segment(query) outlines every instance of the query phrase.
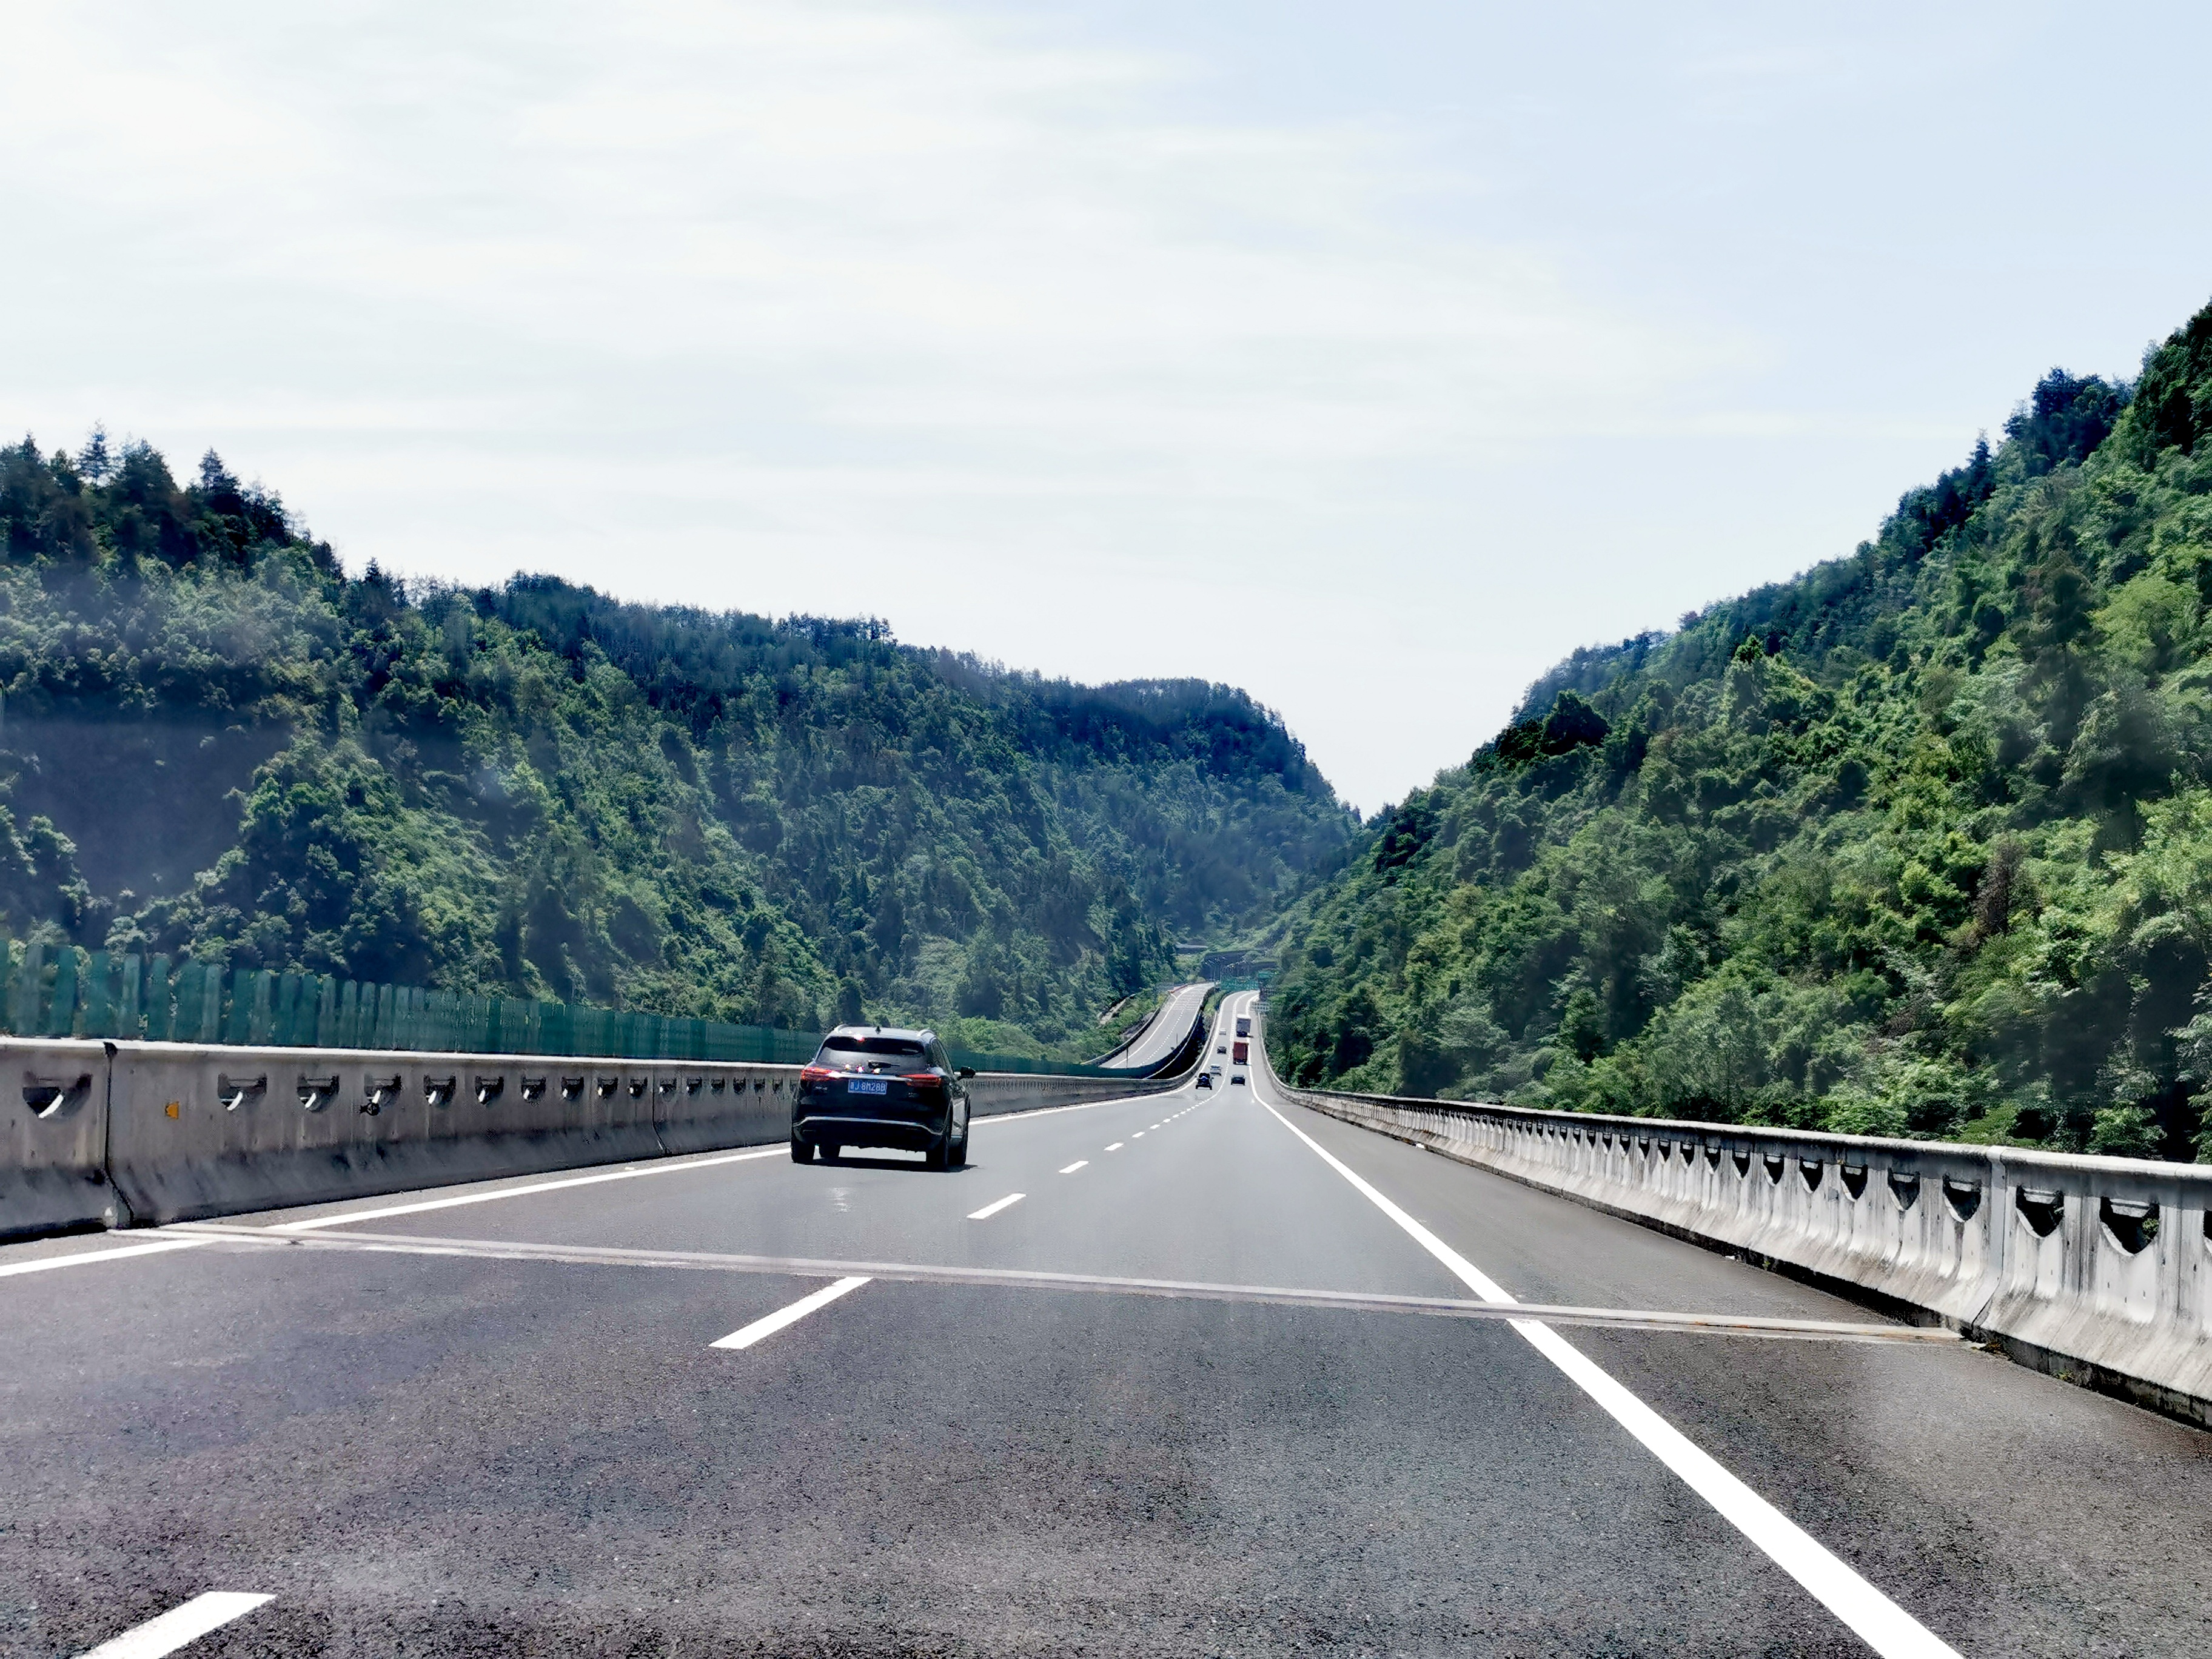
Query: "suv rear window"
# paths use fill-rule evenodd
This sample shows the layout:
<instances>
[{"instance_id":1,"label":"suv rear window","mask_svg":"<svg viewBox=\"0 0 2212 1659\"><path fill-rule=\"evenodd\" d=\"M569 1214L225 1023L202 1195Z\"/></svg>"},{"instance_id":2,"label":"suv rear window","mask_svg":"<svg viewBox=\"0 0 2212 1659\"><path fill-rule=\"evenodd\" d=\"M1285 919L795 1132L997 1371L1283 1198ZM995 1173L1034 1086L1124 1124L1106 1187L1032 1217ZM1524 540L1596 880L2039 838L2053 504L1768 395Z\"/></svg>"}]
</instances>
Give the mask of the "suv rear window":
<instances>
[{"instance_id":1,"label":"suv rear window","mask_svg":"<svg viewBox=\"0 0 2212 1659\"><path fill-rule=\"evenodd\" d=\"M817 1064L849 1069L865 1064L870 1058L926 1059L927 1051L922 1043L911 1039L871 1036L867 1037L838 1036L824 1042L817 1057Z\"/></svg>"}]
</instances>

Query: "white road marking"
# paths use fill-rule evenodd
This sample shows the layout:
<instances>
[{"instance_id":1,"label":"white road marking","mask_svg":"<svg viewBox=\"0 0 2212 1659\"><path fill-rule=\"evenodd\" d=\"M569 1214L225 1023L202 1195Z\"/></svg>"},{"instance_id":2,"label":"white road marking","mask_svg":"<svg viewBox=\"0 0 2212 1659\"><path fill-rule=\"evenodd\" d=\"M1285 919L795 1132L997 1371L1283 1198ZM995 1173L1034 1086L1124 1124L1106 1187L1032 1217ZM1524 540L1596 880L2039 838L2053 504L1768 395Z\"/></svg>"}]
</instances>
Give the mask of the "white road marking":
<instances>
[{"instance_id":1,"label":"white road marking","mask_svg":"<svg viewBox=\"0 0 2212 1659\"><path fill-rule=\"evenodd\" d=\"M1018 1192L1007 1195L969 1214L967 1218L978 1221L988 1218L1021 1200L1025 1194Z\"/></svg>"},{"instance_id":2,"label":"white road marking","mask_svg":"<svg viewBox=\"0 0 2212 1659\"><path fill-rule=\"evenodd\" d=\"M82 1252L0 1265L0 1278L26 1274L86 1264L119 1260L191 1248L214 1241L203 1238L171 1238L121 1248Z\"/></svg>"},{"instance_id":3,"label":"white road marking","mask_svg":"<svg viewBox=\"0 0 2212 1659\"><path fill-rule=\"evenodd\" d=\"M1109 1145L1104 1148L1105 1152L1112 1152L1122 1149L1125 1143L1117 1141Z\"/></svg>"},{"instance_id":4,"label":"white road marking","mask_svg":"<svg viewBox=\"0 0 2212 1659\"><path fill-rule=\"evenodd\" d=\"M714 1349L743 1350L785 1328L870 1281L867 1276L849 1276L842 1279L744 1327L709 1345Z\"/></svg>"},{"instance_id":5,"label":"white road marking","mask_svg":"<svg viewBox=\"0 0 2212 1659\"><path fill-rule=\"evenodd\" d=\"M1146 1132L1139 1131L1141 1132L1136 1132L1131 1136L1131 1139L1139 1139L1142 1138Z\"/></svg>"},{"instance_id":6,"label":"white road marking","mask_svg":"<svg viewBox=\"0 0 2212 1659\"><path fill-rule=\"evenodd\" d=\"M268 1595L209 1591L86 1652L79 1659L160 1659L273 1599Z\"/></svg>"},{"instance_id":7,"label":"white road marking","mask_svg":"<svg viewBox=\"0 0 2212 1659\"><path fill-rule=\"evenodd\" d=\"M1024 1111L994 1115L974 1119L975 1122L983 1124L1005 1123L1073 1111L1094 1109L1101 1106L1126 1104L1136 1100L1156 1098L1151 1092L1110 1096L1097 1100L1079 1102L1054 1107L1031 1109Z\"/></svg>"},{"instance_id":8,"label":"white road marking","mask_svg":"<svg viewBox=\"0 0 2212 1659\"><path fill-rule=\"evenodd\" d=\"M1057 1172L1062 1175L1073 1174L1087 1166L1088 1159L1079 1159L1062 1168Z\"/></svg>"},{"instance_id":9,"label":"white road marking","mask_svg":"<svg viewBox=\"0 0 2212 1659\"><path fill-rule=\"evenodd\" d=\"M492 1192L477 1193L333 1215L275 1225L270 1231L299 1231L428 1212L600 1183L716 1167L738 1162L787 1155L787 1145L780 1141L772 1147L692 1159L660 1161L641 1166L535 1182Z\"/></svg>"},{"instance_id":10,"label":"white road marking","mask_svg":"<svg viewBox=\"0 0 2212 1659\"><path fill-rule=\"evenodd\" d=\"M1759 1495L1551 1328L1534 1320L1515 1320L1510 1326L1744 1535L1886 1659L1960 1659L1956 1651ZM1510 1304L1517 1300L1269 1104L1261 1105L1485 1302Z\"/></svg>"}]
</instances>

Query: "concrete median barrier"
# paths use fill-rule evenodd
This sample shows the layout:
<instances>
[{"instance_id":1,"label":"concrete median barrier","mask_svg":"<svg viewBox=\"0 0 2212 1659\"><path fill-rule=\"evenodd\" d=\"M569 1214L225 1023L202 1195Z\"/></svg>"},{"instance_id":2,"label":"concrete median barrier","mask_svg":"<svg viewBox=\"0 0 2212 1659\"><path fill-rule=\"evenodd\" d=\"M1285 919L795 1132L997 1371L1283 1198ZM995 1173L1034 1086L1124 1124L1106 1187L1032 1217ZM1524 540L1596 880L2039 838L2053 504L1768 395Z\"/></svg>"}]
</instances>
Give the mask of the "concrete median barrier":
<instances>
[{"instance_id":1,"label":"concrete median barrier","mask_svg":"<svg viewBox=\"0 0 2212 1659\"><path fill-rule=\"evenodd\" d=\"M1724 1246L1755 1261L1918 1318L1939 1321L2037 1368L2212 1427L2212 1168L2031 1151L1832 1135L1784 1129L1540 1111L1503 1106L1295 1090L1277 1083L1289 1098L1329 1115L1707 1245Z\"/></svg>"},{"instance_id":2,"label":"concrete median barrier","mask_svg":"<svg viewBox=\"0 0 2212 1659\"><path fill-rule=\"evenodd\" d=\"M0 1045L0 1239L84 1228L127 1225L131 1218L109 1178L107 1169L110 1061L107 1048L99 1042L18 1041Z\"/></svg>"},{"instance_id":3,"label":"concrete median barrier","mask_svg":"<svg viewBox=\"0 0 2212 1659\"><path fill-rule=\"evenodd\" d=\"M0 1040L0 1067L9 1093L0 1103L0 1237L26 1237L82 1227L161 1224L582 1166L772 1143L787 1135L798 1066L170 1043ZM975 1117L1161 1091L1172 1081L991 1073L970 1081Z\"/></svg>"},{"instance_id":4,"label":"concrete median barrier","mask_svg":"<svg viewBox=\"0 0 2212 1659\"><path fill-rule=\"evenodd\" d=\"M800 1067L793 1066L753 1065L724 1067L687 1063L659 1067L660 1081L671 1085L657 1109L655 1127L665 1152L678 1154L769 1143L788 1136L792 1100Z\"/></svg>"},{"instance_id":5,"label":"concrete median barrier","mask_svg":"<svg viewBox=\"0 0 2212 1659\"><path fill-rule=\"evenodd\" d=\"M109 1174L139 1221L160 1223L664 1154L655 1127L657 1066L637 1060L143 1043L118 1045L110 1097Z\"/></svg>"},{"instance_id":6,"label":"concrete median barrier","mask_svg":"<svg viewBox=\"0 0 2212 1659\"><path fill-rule=\"evenodd\" d=\"M1188 1074L1174 1079L1127 1079L1093 1077L1020 1073L982 1073L969 1081L971 1117L979 1118L1046 1108L1144 1096L1170 1091L1188 1080Z\"/></svg>"}]
</instances>

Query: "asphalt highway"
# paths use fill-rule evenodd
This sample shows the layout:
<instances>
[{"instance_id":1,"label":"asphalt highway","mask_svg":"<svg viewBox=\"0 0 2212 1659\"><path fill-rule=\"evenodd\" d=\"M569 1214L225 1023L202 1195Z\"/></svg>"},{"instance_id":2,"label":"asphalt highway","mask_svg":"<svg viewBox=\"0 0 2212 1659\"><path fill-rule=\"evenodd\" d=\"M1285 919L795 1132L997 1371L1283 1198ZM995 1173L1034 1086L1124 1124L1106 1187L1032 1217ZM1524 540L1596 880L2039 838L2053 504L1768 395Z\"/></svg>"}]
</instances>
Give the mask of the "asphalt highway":
<instances>
[{"instance_id":1,"label":"asphalt highway","mask_svg":"<svg viewBox=\"0 0 2212 1659\"><path fill-rule=\"evenodd\" d=\"M1200 1015L1212 984L1204 982L1173 988L1166 994L1158 1012L1126 1051L1103 1062L1114 1068L1149 1071L1171 1058Z\"/></svg>"},{"instance_id":2,"label":"asphalt highway","mask_svg":"<svg viewBox=\"0 0 2212 1659\"><path fill-rule=\"evenodd\" d=\"M1222 1087L975 1122L968 1168L938 1175L896 1153L801 1167L778 1147L403 1195L111 1239L47 1241L0 1251L0 1653L252 1655L2176 1654L2199 1650L2212 1583L2212 1437L1886 1321L1853 1304L1300 1109L1225 1072ZM1764 1334L1722 1334L1679 1315L1764 1319ZM1515 1318L1506 1297L1563 1312Z\"/></svg>"}]
</instances>

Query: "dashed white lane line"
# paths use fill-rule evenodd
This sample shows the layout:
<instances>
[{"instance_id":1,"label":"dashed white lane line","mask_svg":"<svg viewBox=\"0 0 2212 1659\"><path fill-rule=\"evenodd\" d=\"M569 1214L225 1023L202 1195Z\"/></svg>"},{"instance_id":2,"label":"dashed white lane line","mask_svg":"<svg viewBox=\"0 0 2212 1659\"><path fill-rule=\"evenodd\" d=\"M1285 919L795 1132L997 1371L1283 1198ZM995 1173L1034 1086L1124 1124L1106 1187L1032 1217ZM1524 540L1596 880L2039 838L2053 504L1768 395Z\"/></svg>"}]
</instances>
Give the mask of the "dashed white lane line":
<instances>
[{"instance_id":1,"label":"dashed white lane line","mask_svg":"<svg viewBox=\"0 0 2212 1659\"><path fill-rule=\"evenodd\" d=\"M213 1241L199 1238L174 1238L115 1249L106 1249L0 1265L0 1278L20 1275L92 1263L120 1260L191 1248Z\"/></svg>"},{"instance_id":2,"label":"dashed white lane line","mask_svg":"<svg viewBox=\"0 0 2212 1659\"><path fill-rule=\"evenodd\" d=\"M1076 1172L1087 1166L1088 1159L1079 1159L1060 1169L1058 1172L1062 1175L1068 1175Z\"/></svg>"},{"instance_id":3,"label":"dashed white lane line","mask_svg":"<svg viewBox=\"0 0 2212 1659\"><path fill-rule=\"evenodd\" d=\"M1105 1152L1111 1152L1121 1150L1125 1143L1118 1141L1109 1145L1104 1148Z\"/></svg>"},{"instance_id":4,"label":"dashed white lane line","mask_svg":"<svg viewBox=\"0 0 2212 1659\"><path fill-rule=\"evenodd\" d=\"M1026 1195L1018 1192L1006 1195L976 1211L969 1213L967 1218L978 1221L989 1218L1022 1200Z\"/></svg>"},{"instance_id":5,"label":"dashed white lane line","mask_svg":"<svg viewBox=\"0 0 2212 1659\"><path fill-rule=\"evenodd\" d=\"M1960 1659L1956 1651L1759 1495L1547 1324L1533 1320L1515 1320L1510 1326L1754 1545L1800 1583L1884 1659ZM1512 1304L1517 1300L1264 1100L1261 1105L1480 1298L1494 1304Z\"/></svg>"},{"instance_id":6,"label":"dashed white lane line","mask_svg":"<svg viewBox=\"0 0 2212 1659\"><path fill-rule=\"evenodd\" d=\"M851 1276L840 1279L708 1345L714 1349L743 1350L785 1328L870 1281L868 1276Z\"/></svg>"},{"instance_id":7,"label":"dashed white lane line","mask_svg":"<svg viewBox=\"0 0 2212 1659\"><path fill-rule=\"evenodd\" d=\"M86 1652L79 1659L160 1659L273 1599L269 1595L209 1591Z\"/></svg>"},{"instance_id":8,"label":"dashed white lane line","mask_svg":"<svg viewBox=\"0 0 2212 1659\"><path fill-rule=\"evenodd\" d=\"M1146 1132L1141 1131L1133 1133L1130 1139L1139 1139L1142 1138Z\"/></svg>"}]
</instances>

